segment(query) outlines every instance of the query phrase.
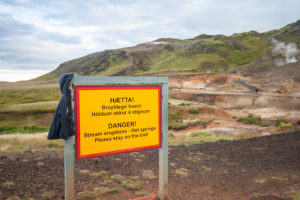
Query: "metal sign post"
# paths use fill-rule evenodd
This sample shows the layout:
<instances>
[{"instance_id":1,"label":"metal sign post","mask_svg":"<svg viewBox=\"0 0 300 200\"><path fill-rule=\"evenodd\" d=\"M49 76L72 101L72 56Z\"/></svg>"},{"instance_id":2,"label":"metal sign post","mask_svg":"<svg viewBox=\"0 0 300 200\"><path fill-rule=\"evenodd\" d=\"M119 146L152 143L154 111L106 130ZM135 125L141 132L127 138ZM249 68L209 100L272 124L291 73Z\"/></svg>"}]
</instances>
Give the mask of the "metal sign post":
<instances>
[{"instance_id":1,"label":"metal sign post","mask_svg":"<svg viewBox=\"0 0 300 200\"><path fill-rule=\"evenodd\" d=\"M162 148L159 149L159 196L161 200L167 198L168 192L168 84L163 82L162 87L162 134L163 132Z\"/></svg>"},{"instance_id":2,"label":"metal sign post","mask_svg":"<svg viewBox=\"0 0 300 200\"><path fill-rule=\"evenodd\" d=\"M68 200L73 200L75 199L74 194L74 156L73 141L73 137L69 137L68 139L64 141L64 165L65 183L65 199Z\"/></svg>"},{"instance_id":3,"label":"metal sign post","mask_svg":"<svg viewBox=\"0 0 300 200\"><path fill-rule=\"evenodd\" d=\"M165 200L167 196L168 192L168 78L166 77L114 77L80 76L74 76L71 83L71 88L74 85L128 85L132 84L139 85L161 85L161 95L162 99L161 108L161 131L162 137L161 148L159 148L159 196L161 200ZM65 200L75 200L74 181L74 152L73 137L69 137L65 142L64 151L65 189Z\"/></svg>"}]
</instances>

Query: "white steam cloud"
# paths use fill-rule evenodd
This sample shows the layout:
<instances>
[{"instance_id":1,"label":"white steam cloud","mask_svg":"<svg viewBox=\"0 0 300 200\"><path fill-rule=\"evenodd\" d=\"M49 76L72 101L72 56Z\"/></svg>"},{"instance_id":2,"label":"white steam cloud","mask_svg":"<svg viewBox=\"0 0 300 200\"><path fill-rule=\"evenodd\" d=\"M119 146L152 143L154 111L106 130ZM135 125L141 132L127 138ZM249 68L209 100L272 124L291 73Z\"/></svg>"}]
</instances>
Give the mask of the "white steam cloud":
<instances>
[{"instance_id":1,"label":"white steam cloud","mask_svg":"<svg viewBox=\"0 0 300 200\"><path fill-rule=\"evenodd\" d=\"M276 61L276 65L281 66L288 63L294 63L298 61L297 58L297 57L300 53L300 51L295 43L290 43L286 45L284 42L280 42L275 39L273 39L272 42L274 45L273 49L272 50L272 54L277 57Z\"/></svg>"}]
</instances>

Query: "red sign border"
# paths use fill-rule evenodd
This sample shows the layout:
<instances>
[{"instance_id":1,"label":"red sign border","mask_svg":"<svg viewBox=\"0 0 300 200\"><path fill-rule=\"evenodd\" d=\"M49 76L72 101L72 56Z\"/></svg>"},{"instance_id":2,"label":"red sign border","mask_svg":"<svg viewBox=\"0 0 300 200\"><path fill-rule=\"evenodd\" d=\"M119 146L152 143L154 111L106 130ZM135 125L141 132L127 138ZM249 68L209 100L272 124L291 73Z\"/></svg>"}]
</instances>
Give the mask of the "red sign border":
<instances>
[{"instance_id":1,"label":"red sign border","mask_svg":"<svg viewBox=\"0 0 300 200\"><path fill-rule=\"evenodd\" d=\"M161 85L124 85L126 86L120 85L115 85L117 86L111 85L74 85L74 109L75 133L76 131L75 138L75 159L78 160L86 159L103 156L113 155L117 154L133 152L160 148L162 147L162 125L161 121L162 109L162 89ZM158 145L154 145L134 148L118 150L116 151L112 151L99 153L86 155L80 155L80 114L79 110L80 112L79 106L80 108L79 97L79 91L82 90L119 90L121 89L125 90L132 89L140 90L151 89L158 89L159 94L158 97L159 114L158 118L159 120L158 124L159 130L159 143Z\"/></svg>"}]
</instances>

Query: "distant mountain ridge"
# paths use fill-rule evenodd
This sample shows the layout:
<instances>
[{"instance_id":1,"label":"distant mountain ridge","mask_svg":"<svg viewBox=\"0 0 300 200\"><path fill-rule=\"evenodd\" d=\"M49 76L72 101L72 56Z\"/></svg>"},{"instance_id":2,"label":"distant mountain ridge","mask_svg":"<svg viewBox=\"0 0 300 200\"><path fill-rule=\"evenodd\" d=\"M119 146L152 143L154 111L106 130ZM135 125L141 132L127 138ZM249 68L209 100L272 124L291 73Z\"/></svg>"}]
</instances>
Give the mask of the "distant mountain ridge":
<instances>
[{"instance_id":1,"label":"distant mountain ridge","mask_svg":"<svg viewBox=\"0 0 300 200\"><path fill-rule=\"evenodd\" d=\"M274 44L273 40L286 43L296 43L296 48L300 49L300 19L296 22L279 29L261 33L252 31L241 33L236 33L230 36L220 35L209 35L203 34L190 39L183 40L171 38L164 38L130 47L113 50L107 50L87 55L83 57L68 61L59 65L55 70L36 79L39 80L47 80L56 79L62 74L68 72L74 72L78 75L109 76L113 76L118 75L122 76L133 75L160 75L168 73L230 73L263 67L267 65L276 64L275 59L283 55L274 55L272 51ZM296 56L299 61L299 51Z\"/></svg>"}]
</instances>

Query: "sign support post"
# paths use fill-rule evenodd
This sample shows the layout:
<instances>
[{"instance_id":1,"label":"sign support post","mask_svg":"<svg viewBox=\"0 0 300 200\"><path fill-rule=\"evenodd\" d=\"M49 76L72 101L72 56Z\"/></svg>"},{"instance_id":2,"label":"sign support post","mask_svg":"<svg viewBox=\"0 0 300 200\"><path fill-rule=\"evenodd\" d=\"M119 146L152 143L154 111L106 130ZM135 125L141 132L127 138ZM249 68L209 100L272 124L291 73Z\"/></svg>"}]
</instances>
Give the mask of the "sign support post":
<instances>
[{"instance_id":1,"label":"sign support post","mask_svg":"<svg viewBox=\"0 0 300 200\"><path fill-rule=\"evenodd\" d=\"M162 101L161 120L161 125L162 139L161 148L159 148L159 198L162 200L166 200L168 195L168 78L166 77L114 77L80 76L74 76L71 83L70 87L73 87L73 85L80 85L101 84L103 85L116 84L120 85L123 84L127 85L132 84L150 85L152 84L161 85L162 88L161 93ZM65 200L71 200L75 199L74 180L74 154L73 137L69 137L65 142L64 149L64 157L65 191ZM73 98L73 92L72 95Z\"/></svg>"},{"instance_id":2,"label":"sign support post","mask_svg":"<svg viewBox=\"0 0 300 200\"><path fill-rule=\"evenodd\" d=\"M162 131L162 148L159 149L159 198L162 200L167 196L168 192L168 84L164 83L165 84L162 84Z\"/></svg>"},{"instance_id":3,"label":"sign support post","mask_svg":"<svg viewBox=\"0 0 300 200\"><path fill-rule=\"evenodd\" d=\"M65 199L68 200L74 200L75 198L74 193L74 155L73 142L73 138L72 136L70 137L64 141L64 166L65 184Z\"/></svg>"}]
</instances>

